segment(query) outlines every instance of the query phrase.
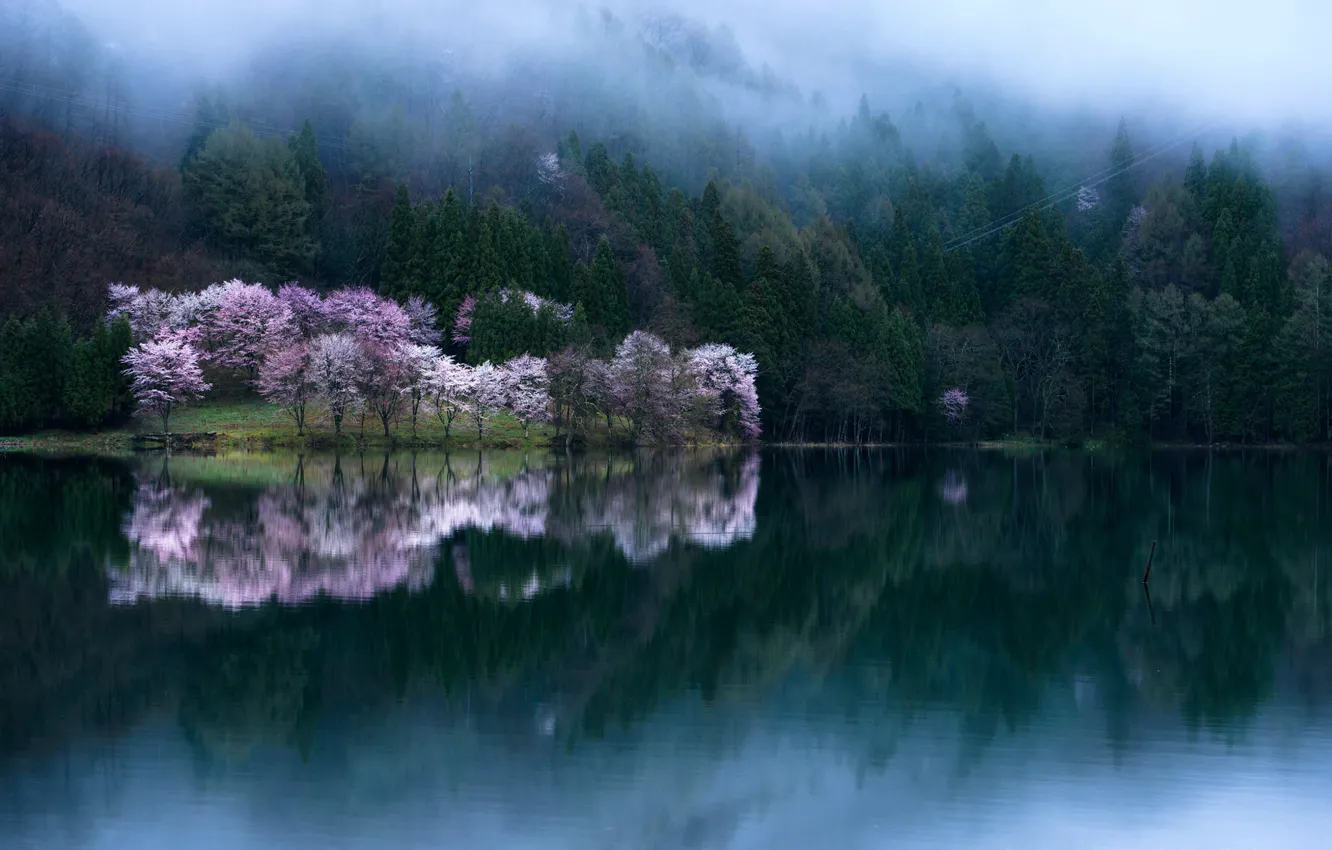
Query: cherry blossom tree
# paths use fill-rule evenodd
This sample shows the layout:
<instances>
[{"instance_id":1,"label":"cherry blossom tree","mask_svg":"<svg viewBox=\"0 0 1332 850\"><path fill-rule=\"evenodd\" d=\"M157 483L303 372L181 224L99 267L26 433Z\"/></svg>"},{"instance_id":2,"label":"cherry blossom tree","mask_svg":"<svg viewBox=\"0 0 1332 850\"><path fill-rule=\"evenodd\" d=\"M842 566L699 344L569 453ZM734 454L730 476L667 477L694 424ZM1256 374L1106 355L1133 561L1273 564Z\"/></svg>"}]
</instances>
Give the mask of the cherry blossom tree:
<instances>
[{"instance_id":1,"label":"cherry blossom tree","mask_svg":"<svg viewBox=\"0 0 1332 850\"><path fill-rule=\"evenodd\" d=\"M554 152L548 152L539 155L536 159L536 168L537 178L540 184L558 196L563 197L567 175L559 160L558 154Z\"/></svg>"},{"instance_id":2,"label":"cherry blossom tree","mask_svg":"<svg viewBox=\"0 0 1332 850\"><path fill-rule=\"evenodd\" d=\"M310 289L295 283L286 283L278 290L277 298L290 310L292 326L304 338L311 339L323 332L327 323L327 312L325 303L319 294Z\"/></svg>"},{"instance_id":3,"label":"cherry blossom tree","mask_svg":"<svg viewBox=\"0 0 1332 850\"><path fill-rule=\"evenodd\" d=\"M668 344L646 331L636 331L621 342L610 365L611 392L620 410L631 422L633 437L637 439L644 434L663 431L672 417L672 401L670 389L672 374L672 359Z\"/></svg>"},{"instance_id":4,"label":"cherry blossom tree","mask_svg":"<svg viewBox=\"0 0 1332 850\"><path fill-rule=\"evenodd\" d=\"M473 370L465 364L457 363L450 355L441 355L433 363L427 377L431 406L436 416L444 427L446 441L450 438L452 424L469 405L475 383Z\"/></svg>"},{"instance_id":5,"label":"cherry blossom tree","mask_svg":"<svg viewBox=\"0 0 1332 850\"><path fill-rule=\"evenodd\" d=\"M458 309L455 319L451 337L454 343L465 347L470 341L471 327L477 303L476 296L468 294L463 300Z\"/></svg>"},{"instance_id":6,"label":"cherry blossom tree","mask_svg":"<svg viewBox=\"0 0 1332 850\"><path fill-rule=\"evenodd\" d=\"M294 333L293 319L290 307L262 285L245 283L237 280L225 284L221 297L208 325L207 335L214 347L212 359L220 365L244 370L253 380L268 350L291 338Z\"/></svg>"},{"instance_id":7,"label":"cherry blossom tree","mask_svg":"<svg viewBox=\"0 0 1332 850\"><path fill-rule=\"evenodd\" d=\"M501 369L506 407L522 425L524 438L528 439L530 423L550 421L550 394L546 360L525 354L507 362Z\"/></svg>"},{"instance_id":8,"label":"cherry blossom tree","mask_svg":"<svg viewBox=\"0 0 1332 850\"><path fill-rule=\"evenodd\" d=\"M615 392L611 364L604 360L590 359L586 365L587 377L586 375L588 397L594 407L601 412L605 420L608 435L611 434L614 417L618 411L619 402Z\"/></svg>"},{"instance_id":9,"label":"cherry blossom tree","mask_svg":"<svg viewBox=\"0 0 1332 850\"><path fill-rule=\"evenodd\" d=\"M497 410L502 409L506 402L506 382L501 369L487 361L472 369L472 385L469 400L469 410L477 429L478 441L484 437L484 426Z\"/></svg>"},{"instance_id":10,"label":"cherry blossom tree","mask_svg":"<svg viewBox=\"0 0 1332 850\"><path fill-rule=\"evenodd\" d=\"M734 432L747 439L757 438L760 430L760 410L756 388L757 362L753 354L739 353L732 346L723 344L708 344L688 351L688 360L696 382L696 391L703 403L707 425L716 427L724 433Z\"/></svg>"},{"instance_id":11,"label":"cherry blossom tree","mask_svg":"<svg viewBox=\"0 0 1332 850\"><path fill-rule=\"evenodd\" d=\"M111 305L107 315L108 320L113 322L122 317L128 319L135 341L151 340L164 330L170 328L174 301L173 296L155 289L143 291L136 287L120 284L110 284L107 295Z\"/></svg>"},{"instance_id":12,"label":"cherry blossom tree","mask_svg":"<svg viewBox=\"0 0 1332 850\"><path fill-rule=\"evenodd\" d=\"M400 412L407 397L411 374L404 347L390 347L371 341L358 341L361 351L361 369L358 375L361 396L369 410L380 418L385 438L390 436L390 424Z\"/></svg>"},{"instance_id":13,"label":"cherry blossom tree","mask_svg":"<svg viewBox=\"0 0 1332 850\"><path fill-rule=\"evenodd\" d=\"M340 435L342 422L346 415L359 409L361 402L358 377L362 370L362 351L356 340L347 334L325 334L314 341L310 350L310 360L315 387L333 422L336 434Z\"/></svg>"},{"instance_id":14,"label":"cherry blossom tree","mask_svg":"<svg viewBox=\"0 0 1332 850\"><path fill-rule=\"evenodd\" d=\"M422 405L432 394L432 376L435 364L442 355L435 346L420 344L411 344L402 348L399 353L403 361L404 373L402 392L406 397L411 419L413 436L416 437L418 418Z\"/></svg>"},{"instance_id":15,"label":"cherry blossom tree","mask_svg":"<svg viewBox=\"0 0 1332 850\"><path fill-rule=\"evenodd\" d=\"M962 424L966 418L970 403L969 396L966 391L960 388L955 387L943 392L938 400L938 407L945 420L951 425L956 426Z\"/></svg>"},{"instance_id":16,"label":"cherry blossom tree","mask_svg":"<svg viewBox=\"0 0 1332 850\"><path fill-rule=\"evenodd\" d=\"M598 413L598 402L605 386L606 364L591 358L589 346L573 345L551 356L548 361L549 390L556 411L557 435L560 428L564 428L566 449L576 436L582 436L588 430L588 421Z\"/></svg>"},{"instance_id":17,"label":"cherry blossom tree","mask_svg":"<svg viewBox=\"0 0 1332 850\"><path fill-rule=\"evenodd\" d=\"M414 345L437 346L441 339L441 334L437 326L438 320L438 313L436 307L429 301L418 295L412 295L403 308L409 319L409 339Z\"/></svg>"},{"instance_id":18,"label":"cherry blossom tree","mask_svg":"<svg viewBox=\"0 0 1332 850\"><path fill-rule=\"evenodd\" d=\"M209 351L214 344L208 331L221 304L227 286L223 284L214 284L197 293L178 293L172 297L168 319L170 327L178 331L186 332L191 340L204 351Z\"/></svg>"},{"instance_id":19,"label":"cherry blossom tree","mask_svg":"<svg viewBox=\"0 0 1332 850\"><path fill-rule=\"evenodd\" d=\"M175 408L198 398L211 387L203 378L198 351L183 339L163 338L145 342L126 353L122 361L126 367L124 372L131 380L131 390L141 412L161 417L164 436L169 433L169 418Z\"/></svg>"},{"instance_id":20,"label":"cherry blossom tree","mask_svg":"<svg viewBox=\"0 0 1332 850\"><path fill-rule=\"evenodd\" d=\"M257 384L258 390L265 399L284 408L297 425L298 435L303 435L308 403L315 397L317 390L315 385L309 344L301 340L269 353L260 368Z\"/></svg>"},{"instance_id":21,"label":"cherry blossom tree","mask_svg":"<svg viewBox=\"0 0 1332 850\"><path fill-rule=\"evenodd\" d=\"M331 322L336 323L359 340L391 348L406 344L411 336L411 320L406 311L394 301L382 297L363 287L350 287L332 292L325 300L326 314Z\"/></svg>"}]
</instances>

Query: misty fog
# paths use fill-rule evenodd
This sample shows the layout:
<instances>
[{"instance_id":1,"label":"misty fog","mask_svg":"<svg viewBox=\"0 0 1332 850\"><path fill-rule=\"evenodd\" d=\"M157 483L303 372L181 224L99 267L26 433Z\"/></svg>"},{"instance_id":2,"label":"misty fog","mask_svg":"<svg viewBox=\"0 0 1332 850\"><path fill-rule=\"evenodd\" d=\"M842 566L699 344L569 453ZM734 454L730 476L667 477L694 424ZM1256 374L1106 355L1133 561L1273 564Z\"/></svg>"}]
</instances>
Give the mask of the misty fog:
<instances>
[{"instance_id":1,"label":"misty fog","mask_svg":"<svg viewBox=\"0 0 1332 850\"><path fill-rule=\"evenodd\" d=\"M849 111L861 93L890 94L913 72L924 80L998 89L1010 95L1068 107L1132 113L1170 110L1255 124L1327 122L1332 110L1325 96L1332 58L1321 41L1332 24L1332 8L1318 0L1276 0L1261 4L1237 0L1088 0L1076 4L1047 0L953 0L819 4L793 0L680 0L668 4L615 0L577 5L546 0L507 0L501 3L430 2L426 0L214 0L185 4L163 0L69 0L67 8L84 18L104 39L128 50L161 54L181 72L235 70L254 49L317 36L349 36L360 46L398 47L408 40L424 51L450 51L482 66L532 53L554 55L579 47L578 17L593 18L605 8L632 28L672 15L726 33L714 45L733 37L737 60L793 81L803 92L821 91L837 113ZM19 7L33 0L6 0Z\"/></svg>"}]
</instances>

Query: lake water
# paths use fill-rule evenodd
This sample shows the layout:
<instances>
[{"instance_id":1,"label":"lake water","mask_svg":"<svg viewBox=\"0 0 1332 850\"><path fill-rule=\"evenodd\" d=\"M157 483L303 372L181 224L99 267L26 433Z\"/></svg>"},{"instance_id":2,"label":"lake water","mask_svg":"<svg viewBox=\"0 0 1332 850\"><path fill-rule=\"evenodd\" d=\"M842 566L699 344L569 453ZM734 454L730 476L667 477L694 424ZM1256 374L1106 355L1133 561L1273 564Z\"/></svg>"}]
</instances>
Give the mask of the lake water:
<instances>
[{"instance_id":1,"label":"lake water","mask_svg":"<svg viewBox=\"0 0 1332 850\"><path fill-rule=\"evenodd\" d=\"M1324 454L1156 454L1118 460L1091 453L722 451L575 457L492 453L47 459L0 455L0 848L983 848L1157 848L1164 850L1294 850L1332 847L1332 458ZM1155 540L1149 600L1141 580Z\"/></svg>"}]
</instances>

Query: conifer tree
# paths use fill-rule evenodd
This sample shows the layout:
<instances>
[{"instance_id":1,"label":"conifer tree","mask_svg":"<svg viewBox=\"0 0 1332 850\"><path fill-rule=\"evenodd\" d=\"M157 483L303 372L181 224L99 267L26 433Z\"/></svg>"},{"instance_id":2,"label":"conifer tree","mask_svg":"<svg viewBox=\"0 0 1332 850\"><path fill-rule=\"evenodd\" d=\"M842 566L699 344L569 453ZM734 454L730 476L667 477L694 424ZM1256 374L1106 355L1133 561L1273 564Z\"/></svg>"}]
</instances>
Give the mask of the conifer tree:
<instances>
[{"instance_id":1,"label":"conifer tree","mask_svg":"<svg viewBox=\"0 0 1332 850\"><path fill-rule=\"evenodd\" d=\"M379 278L381 292L390 297L403 298L415 293L412 284L412 265L417 244L416 235L417 228L416 213L412 205L406 183L398 183L394 204L390 217L388 236Z\"/></svg>"}]
</instances>

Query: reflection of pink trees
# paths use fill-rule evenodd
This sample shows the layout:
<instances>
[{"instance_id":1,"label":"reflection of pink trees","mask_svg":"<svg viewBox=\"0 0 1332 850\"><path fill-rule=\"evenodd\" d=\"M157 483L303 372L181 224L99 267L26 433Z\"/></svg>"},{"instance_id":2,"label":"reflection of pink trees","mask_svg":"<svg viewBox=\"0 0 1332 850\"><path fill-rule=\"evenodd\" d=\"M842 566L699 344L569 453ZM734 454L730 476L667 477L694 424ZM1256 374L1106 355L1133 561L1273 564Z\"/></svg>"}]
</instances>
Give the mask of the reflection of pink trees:
<instances>
[{"instance_id":1,"label":"reflection of pink trees","mask_svg":"<svg viewBox=\"0 0 1332 850\"><path fill-rule=\"evenodd\" d=\"M966 502L968 491L966 479L961 473L954 470L948 470L939 486L940 497L947 503L951 505L961 505Z\"/></svg>"},{"instance_id":2,"label":"reflection of pink trees","mask_svg":"<svg viewBox=\"0 0 1332 850\"><path fill-rule=\"evenodd\" d=\"M268 487L248 502L209 498L201 487L169 483L165 472L140 488L125 529L133 548L129 568L112 574L114 601L131 601L142 596L185 595L232 608L260 604L271 599L290 605L322 596L361 601L392 587L420 588L431 580L438 548L464 530L494 531L526 539L550 535L569 542L608 533L630 561L645 562L665 551L673 540L708 547L723 547L753 535L759 472L757 455L726 463L723 455L648 455L621 467L581 461L562 476L550 468L527 468L506 475L494 474L484 453L472 463L442 458L428 466L407 457L368 463L361 459L300 460L289 481ZM549 575L503 591L511 598L528 598L552 583Z\"/></svg>"},{"instance_id":3,"label":"reflection of pink trees","mask_svg":"<svg viewBox=\"0 0 1332 850\"><path fill-rule=\"evenodd\" d=\"M149 551L162 560L197 558L196 545L199 535L201 519L210 503L208 498L200 492L172 488L163 481L149 481L142 484L136 494L134 511L124 529L126 535L131 543Z\"/></svg>"},{"instance_id":4,"label":"reflection of pink trees","mask_svg":"<svg viewBox=\"0 0 1332 850\"><path fill-rule=\"evenodd\" d=\"M346 600L362 600L397 586L420 588L430 581L438 545L463 529L497 530L524 538L545 533L550 473L544 470L507 477L492 476L481 464L462 477L447 467L430 476L388 461L371 468L337 459L323 469L301 460L291 482L268 487L251 503L229 512L215 506L199 488L165 486L166 475L141 487L125 530L134 548L127 573L113 573L113 600L131 601L142 596L185 595L228 607L254 606L272 599L285 604L301 603L323 595Z\"/></svg>"}]
</instances>

